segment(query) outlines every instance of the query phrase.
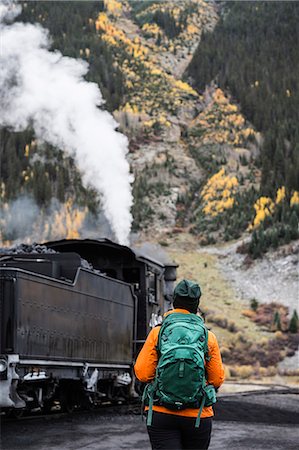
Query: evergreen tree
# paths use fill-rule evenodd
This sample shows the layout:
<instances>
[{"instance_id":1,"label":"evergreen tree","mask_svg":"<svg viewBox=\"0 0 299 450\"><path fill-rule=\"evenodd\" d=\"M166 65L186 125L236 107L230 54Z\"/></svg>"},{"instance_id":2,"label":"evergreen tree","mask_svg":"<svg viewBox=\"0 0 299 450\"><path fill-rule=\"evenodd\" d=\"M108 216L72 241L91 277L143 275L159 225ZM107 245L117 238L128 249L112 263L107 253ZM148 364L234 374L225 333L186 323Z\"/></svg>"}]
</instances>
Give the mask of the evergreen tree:
<instances>
[{"instance_id":1,"label":"evergreen tree","mask_svg":"<svg viewBox=\"0 0 299 450\"><path fill-rule=\"evenodd\" d=\"M274 248L277 248L278 246L278 232L276 227L274 226L272 230L271 237L271 243Z\"/></svg>"},{"instance_id":2,"label":"evergreen tree","mask_svg":"<svg viewBox=\"0 0 299 450\"><path fill-rule=\"evenodd\" d=\"M296 310L294 310L289 324L289 332L292 333L297 333L298 331L298 315Z\"/></svg>"},{"instance_id":3,"label":"evergreen tree","mask_svg":"<svg viewBox=\"0 0 299 450\"><path fill-rule=\"evenodd\" d=\"M296 239L299 237L298 222L298 217L295 210L293 210L290 217L290 235L291 239Z\"/></svg>"},{"instance_id":4,"label":"evergreen tree","mask_svg":"<svg viewBox=\"0 0 299 450\"><path fill-rule=\"evenodd\" d=\"M280 331L281 329L281 321L280 314L277 310L274 315L273 323L276 329Z\"/></svg>"}]
</instances>

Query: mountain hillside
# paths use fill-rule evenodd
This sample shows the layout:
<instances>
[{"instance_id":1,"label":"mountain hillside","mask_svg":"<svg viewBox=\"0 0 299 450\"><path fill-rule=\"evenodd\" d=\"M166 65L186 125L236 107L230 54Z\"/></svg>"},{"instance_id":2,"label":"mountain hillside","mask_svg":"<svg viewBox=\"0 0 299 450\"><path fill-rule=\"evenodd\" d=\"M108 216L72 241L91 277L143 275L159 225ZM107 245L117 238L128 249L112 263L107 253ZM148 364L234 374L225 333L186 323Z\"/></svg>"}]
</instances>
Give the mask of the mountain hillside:
<instances>
[{"instance_id":1,"label":"mountain hillside","mask_svg":"<svg viewBox=\"0 0 299 450\"><path fill-rule=\"evenodd\" d=\"M293 72L286 68L298 48L294 29L297 7L273 2L270 10L267 2L209 2L202 0L164 1L126 1L106 0L102 2L24 2L18 21L37 23L48 29L52 39L51 50L59 49L65 56L84 59L90 66L86 79L100 86L106 104L100 107L111 112L119 124L119 130L128 137L129 149L128 159L134 179L132 186L134 201L132 208L133 222L131 239L136 247L145 241L162 246L179 265L178 276L199 280L203 288L202 308L208 324L219 337L228 377L246 378L250 376L261 378L279 374L278 365L285 357L294 357L298 339L298 315L296 311L299 197L296 169L298 123L294 106L298 81ZM1 174L0 237L1 245L66 238L115 237L103 212L103 198L95 190L83 186L82 174L71 156L67 156L63 148L56 148L38 140L30 128L24 132L15 132L3 127L0 131L0 154ZM277 49L264 66L260 57L268 54L270 46L260 44L263 35ZM278 65L283 52L285 64ZM289 29L294 31L291 45ZM267 258L257 259L267 252ZM255 34L249 31L254 24ZM284 87L277 92L277 85Z\"/></svg>"},{"instance_id":2,"label":"mountain hillside","mask_svg":"<svg viewBox=\"0 0 299 450\"><path fill-rule=\"evenodd\" d=\"M275 27L283 27L276 21L281 5L273 6L273 12L267 6L245 6L192 0L159 2L106 0L102 2L36 2L22 3L23 9L19 21L39 22L48 29L52 38L52 48L61 50L64 55L85 59L91 65L87 78L100 86L108 110L112 112L119 124L119 129L129 137L129 161L134 178L133 231L154 236L166 245L168 236L184 230L194 233L199 243L206 244L236 238L249 231L254 237L246 250L254 257L261 255L269 246L275 247L298 237L299 193L293 174L287 179L278 175L280 149L276 146L267 147L269 132L256 117L263 117L263 107L272 96L270 87L263 89L264 103L257 101L255 115L246 107L246 88L252 96L263 81L262 74L251 88L245 84L258 51L259 30L266 25L270 27L265 36L274 40ZM82 186L81 175L71 158L65 156L62 150L37 141L32 131L17 133L1 129L1 197L3 205L0 216L0 230L3 241L30 240L38 235L43 239L63 237L104 234L113 237L101 210L102 198L95 192ZM24 203L40 209L41 224L30 231L30 226L20 230L15 227L8 228L14 209ZM287 131L284 139L285 153L284 174L292 173L296 158L293 139L287 140L290 130L295 127L294 113L279 129ZM283 98L292 105L295 94L293 77L281 68L276 73L285 89ZM257 14L256 34L250 33L251 53L244 58L247 51L243 20L247 28ZM266 183L265 163L274 157L274 183ZM275 117L284 114L285 108L280 95L270 109ZM234 76L238 51L243 62L239 67L242 73L238 87ZM62 225L57 227L48 226L55 216ZM285 10L287 16L298 10L289 6ZM278 58L279 47L270 61ZM284 41L284 33L280 31L280 42ZM237 46L230 52L230 42ZM267 73L275 68L269 64ZM261 46L265 54L269 47ZM281 53L287 48L281 44Z\"/></svg>"},{"instance_id":3,"label":"mountain hillside","mask_svg":"<svg viewBox=\"0 0 299 450\"><path fill-rule=\"evenodd\" d=\"M205 33L186 72L193 78L195 87L202 91L213 80L223 89L228 90L240 104L245 115L263 135L262 149L260 161L262 172L262 193L268 195L283 185L290 190L299 188L298 117L298 89L299 66L298 59L299 37L298 29L299 5L295 2L256 2L226 2L219 21L212 33Z\"/></svg>"},{"instance_id":4,"label":"mountain hillside","mask_svg":"<svg viewBox=\"0 0 299 450\"><path fill-rule=\"evenodd\" d=\"M298 236L298 218L299 160L298 135L299 131L298 90L299 68L298 64L299 38L298 30L299 6L297 2L256 2L223 2L219 21L212 33L205 33L184 76L200 92L204 92L208 84L215 83L222 89L230 93L240 106L244 115L252 124L256 132L255 141L259 149L259 154L255 156L255 162L260 170L259 198L254 204L255 216L249 228L254 233L249 248L249 253L255 257L260 255L271 246L275 248L279 244L288 242Z\"/></svg>"}]
</instances>

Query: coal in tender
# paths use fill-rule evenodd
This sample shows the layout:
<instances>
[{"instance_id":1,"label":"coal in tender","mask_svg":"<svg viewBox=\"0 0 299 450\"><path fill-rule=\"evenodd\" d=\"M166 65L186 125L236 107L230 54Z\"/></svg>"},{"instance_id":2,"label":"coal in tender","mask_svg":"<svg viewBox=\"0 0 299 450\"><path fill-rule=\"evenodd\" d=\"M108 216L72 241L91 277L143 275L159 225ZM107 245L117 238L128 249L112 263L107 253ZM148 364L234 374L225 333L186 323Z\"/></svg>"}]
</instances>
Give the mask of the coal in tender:
<instances>
[{"instance_id":1,"label":"coal in tender","mask_svg":"<svg viewBox=\"0 0 299 450\"><path fill-rule=\"evenodd\" d=\"M54 250L49 248L44 245L36 243L30 244L31 245L22 243L18 245L11 247L0 248L0 254L11 255L32 254L58 253Z\"/></svg>"},{"instance_id":2,"label":"coal in tender","mask_svg":"<svg viewBox=\"0 0 299 450\"><path fill-rule=\"evenodd\" d=\"M12 247L0 247L0 255L21 255L27 254L25 255L34 254L55 254L60 253L50 248L45 245L36 243L28 244L22 243ZM81 258L81 267L92 271L100 275L100 270L95 269L86 259Z\"/></svg>"}]
</instances>

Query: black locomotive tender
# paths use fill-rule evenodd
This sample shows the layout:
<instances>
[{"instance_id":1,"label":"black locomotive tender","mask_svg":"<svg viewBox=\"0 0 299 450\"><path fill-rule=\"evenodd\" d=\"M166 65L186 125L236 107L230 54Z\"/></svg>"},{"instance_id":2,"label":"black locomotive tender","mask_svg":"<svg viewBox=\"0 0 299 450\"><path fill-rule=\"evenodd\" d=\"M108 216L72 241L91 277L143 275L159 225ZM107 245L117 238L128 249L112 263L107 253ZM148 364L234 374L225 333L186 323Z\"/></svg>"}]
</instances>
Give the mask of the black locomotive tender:
<instances>
[{"instance_id":1,"label":"black locomotive tender","mask_svg":"<svg viewBox=\"0 0 299 450\"><path fill-rule=\"evenodd\" d=\"M107 239L97 240L81 240L62 240L43 244L43 253L1 253L0 258L0 406L2 410L35 409L50 410L54 404L70 411L75 405L94 405L128 398L134 391L133 361L150 328L156 325L164 311L169 309L177 265L161 263L137 253L128 247L119 245Z\"/></svg>"}]
</instances>

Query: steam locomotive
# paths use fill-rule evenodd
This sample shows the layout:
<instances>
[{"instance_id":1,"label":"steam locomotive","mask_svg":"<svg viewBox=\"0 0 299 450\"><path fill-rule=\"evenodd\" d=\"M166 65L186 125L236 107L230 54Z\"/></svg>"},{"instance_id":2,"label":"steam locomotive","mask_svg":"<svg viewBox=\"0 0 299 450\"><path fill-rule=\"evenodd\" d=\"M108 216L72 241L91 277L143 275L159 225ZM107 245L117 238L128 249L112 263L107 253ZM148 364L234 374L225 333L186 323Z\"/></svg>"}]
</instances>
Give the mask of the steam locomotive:
<instances>
[{"instance_id":1,"label":"steam locomotive","mask_svg":"<svg viewBox=\"0 0 299 450\"><path fill-rule=\"evenodd\" d=\"M0 261L0 408L5 411L30 409L51 410L55 405L68 411L79 405L90 406L127 399L135 391L132 364L151 327L159 322L163 313L170 307L177 266L171 263L165 264L143 255L128 247L117 244L107 239L95 240L63 240L44 243L33 253L1 251Z\"/></svg>"}]
</instances>

